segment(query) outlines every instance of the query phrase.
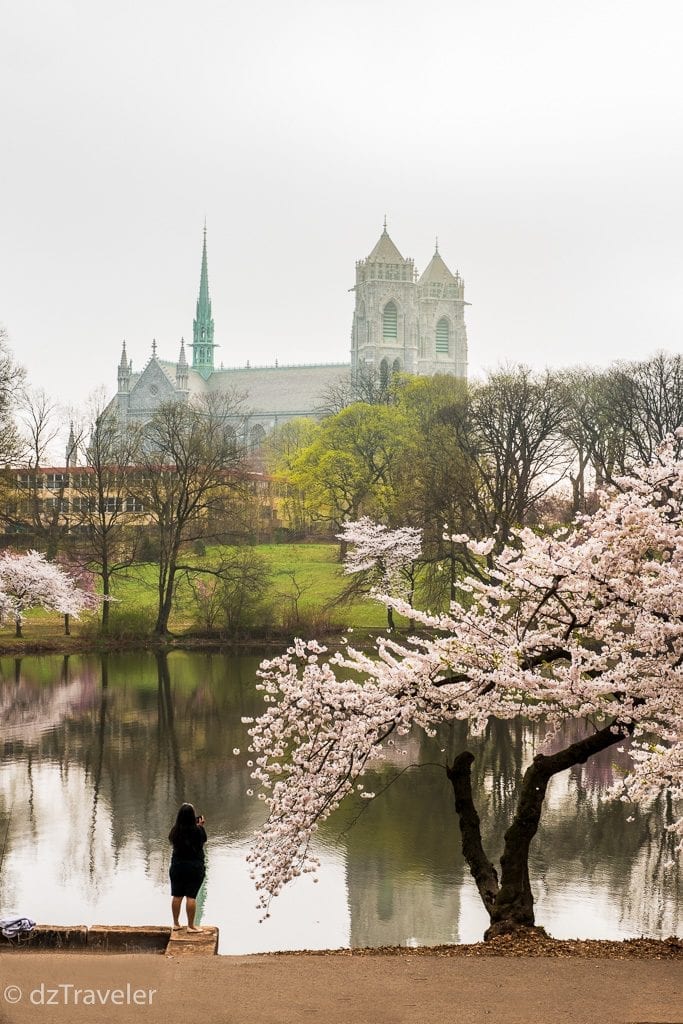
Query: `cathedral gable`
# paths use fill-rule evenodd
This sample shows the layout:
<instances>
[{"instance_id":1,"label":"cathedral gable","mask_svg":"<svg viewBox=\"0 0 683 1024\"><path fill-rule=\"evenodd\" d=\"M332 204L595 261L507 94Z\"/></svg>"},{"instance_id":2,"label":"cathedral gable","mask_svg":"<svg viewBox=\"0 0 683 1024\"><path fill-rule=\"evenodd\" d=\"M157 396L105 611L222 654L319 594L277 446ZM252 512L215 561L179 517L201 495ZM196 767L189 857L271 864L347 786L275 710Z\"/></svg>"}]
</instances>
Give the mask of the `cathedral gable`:
<instances>
[{"instance_id":1,"label":"cathedral gable","mask_svg":"<svg viewBox=\"0 0 683 1024\"><path fill-rule=\"evenodd\" d=\"M132 410L153 408L166 401L177 398L175 386L156 358L153 358L144 369L130 392L129 409Z\"/></svg>"}]
</instances>

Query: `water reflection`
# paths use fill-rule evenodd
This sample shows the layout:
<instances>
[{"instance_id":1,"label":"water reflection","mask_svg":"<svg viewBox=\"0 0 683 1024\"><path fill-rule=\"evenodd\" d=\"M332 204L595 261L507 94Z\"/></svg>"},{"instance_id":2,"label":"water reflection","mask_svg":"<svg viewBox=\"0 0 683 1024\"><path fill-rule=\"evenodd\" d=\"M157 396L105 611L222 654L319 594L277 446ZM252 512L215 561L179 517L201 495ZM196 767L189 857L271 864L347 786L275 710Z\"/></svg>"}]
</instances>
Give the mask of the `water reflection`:
<instances>
[{"instance_id":1,"label":"water reflection","mask_svg":"<svg viewBox=\"0 0 683 1024\"><path fill-rule=\"evenodd\" d=\"M234 757L231 750L248 745L241 717L257 714L261 703L253 682L259 658L176 653L168 657L141 652L121 655L0 659L0 710L4 748L0 788L0 836L4 838L0 910L26 913L45 923L159 923L169 920L167 833L179 802L190 798L206 816L211 839L203 917L221 927L221 953L272 949L474 941L487 924L461 856L450 787L439 764L467 738L462 723L444 730L432 741L418 733L405 738L367 785L376 792L398 775L379 800L345 805L321 832L319 883L306 876L276 901L270 920L259 926L255 895L243 856L264 806L246 794L252 783L245 756ZM539 920L556 936L615 937L676 932L676 893L680 881L671 837L662 830L673 809L664 797L642 812L601 796L626 764L627 753L611 751L553 781L531 864ZM510 723L491 722L487 735L468 744L476 753L475 782L487 849L497 857L523 767L542 744L542 731L520 720ZM401 772L407 763L424 765Z\"/></svg>"}]
</instances>

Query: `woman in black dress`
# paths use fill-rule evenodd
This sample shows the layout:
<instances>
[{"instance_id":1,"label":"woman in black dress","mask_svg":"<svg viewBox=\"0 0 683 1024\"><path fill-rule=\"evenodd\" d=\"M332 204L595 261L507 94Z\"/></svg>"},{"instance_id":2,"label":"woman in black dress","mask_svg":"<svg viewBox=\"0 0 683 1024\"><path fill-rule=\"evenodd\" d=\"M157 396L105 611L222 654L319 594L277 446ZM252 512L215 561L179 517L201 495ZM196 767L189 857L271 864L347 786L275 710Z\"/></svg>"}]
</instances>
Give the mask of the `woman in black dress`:
<instances>
[{"instance_id":1,"label":"woman in black dress","mask_svg":"<svg viewBox=\"0 0 683 1024\"><path fill-rule=\"evenodd\" d=\"M183 803L178 812L176 821L169 834L169 839L173 848L169 874L171 882L173 926L174 930L180 927L179 917L183 898L185 898L188 923L188 931L197 932L203 930L194 924L196 909L196 896L205 876L204 845L207 840L203 816L198 817L192 804Z\"/></svg>"}]
</instances>

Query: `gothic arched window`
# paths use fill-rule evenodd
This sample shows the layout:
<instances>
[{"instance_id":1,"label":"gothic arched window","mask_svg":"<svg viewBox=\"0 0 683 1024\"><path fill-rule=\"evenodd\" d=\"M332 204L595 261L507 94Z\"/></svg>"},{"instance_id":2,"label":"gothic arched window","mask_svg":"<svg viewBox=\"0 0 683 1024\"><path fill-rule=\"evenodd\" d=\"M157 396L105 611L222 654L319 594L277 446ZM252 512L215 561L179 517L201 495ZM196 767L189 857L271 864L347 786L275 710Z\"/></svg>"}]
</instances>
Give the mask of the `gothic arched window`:
<instances>
[{"instance_id":1,"label":"gothic arched window","mask_svg":"<svg viewBox=\"0 0 683 1024\"><path fill-rule=\"evenodd\" d=\"M225 428L225 437L231 449L235 451L237 447L237 433L234 427L228 424Z\"/></svg>"},{"instance_id":2,"label":"gothic arched window","mask_svg":"<svg viewBox=\"0 0 683 1024\"><path fill-rule=\"evenodd\" d=\"M389 382L389 368L388 361L385 357L380 364L380 384L383 389L387 387Z\"/></svg>"},{"instance_id":3,"label":"gothic arched window","mask_svg":"<svg viewBox=\"0 0 683 1024\"><path fill-rule=\"evenodd\" d=\"M436 353L449 355L450 350L450 325L448 319L444 317L438 321L436 328Z\"/></svg>"},{"instance_id":4,"label":"gothic arched window","mask_svg":"<svg viewBox=\"0 0 683 1024\"><path fill-rule=\"evenodd\" d=\"M397 339L397 328L398 316L396 304L391 300L384 308L383 315L383 338L386 340Z\"/></svg>"},{"instance_id":5,"label":"gothic arched window","mask_svg":"<svg viewBox=\"0 0 683 1024\"><path fill-rule=\"evenodd\" d=\"M249 445L251 452L257 452L260 448L266 436L266 432L264 428L261 424L255 424L251 429L249 433Z\"/></svg>"},{"instance_id":6,"label":"gothic arched window","mask_svg":"<svg viewBox=\"0 0 683 1024\"><path fill-rule=\"evenodd\" d=\"M400 373L401 367L400 359L396 358L392 365L392 374Z\"/></svg>"}]
</instances>

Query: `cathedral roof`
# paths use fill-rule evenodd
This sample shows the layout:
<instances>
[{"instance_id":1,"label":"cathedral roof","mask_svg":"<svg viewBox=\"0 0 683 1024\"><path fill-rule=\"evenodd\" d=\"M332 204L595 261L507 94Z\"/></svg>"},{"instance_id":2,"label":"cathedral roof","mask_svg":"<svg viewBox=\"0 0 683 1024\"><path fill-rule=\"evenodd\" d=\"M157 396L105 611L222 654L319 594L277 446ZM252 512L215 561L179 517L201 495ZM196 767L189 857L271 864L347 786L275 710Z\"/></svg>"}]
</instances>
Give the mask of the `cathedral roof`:
<instances>
[{"instance_id":1,"label":"cathedral roof","mask_svg":"<svg viewBox=\"0 0 683 1024\"><path fill-rule=\"evenodd\" d=\"M431 283L457 283L457 279L452 273L443 260L437 248L432 259L419 279L418 284Z\"/></svg>"},{"instance_id":2,"label":"cathedral roof","mask_svg":"<svg viewBox=\"0 0 683 1024\"><path fill-rule=\"evenodd\" d=\"M385 226L383 232L372 251L367 258L368 261L377 262L403 263L405 261L401 254L389 236Z\"/></svg>"}]
</instances>

